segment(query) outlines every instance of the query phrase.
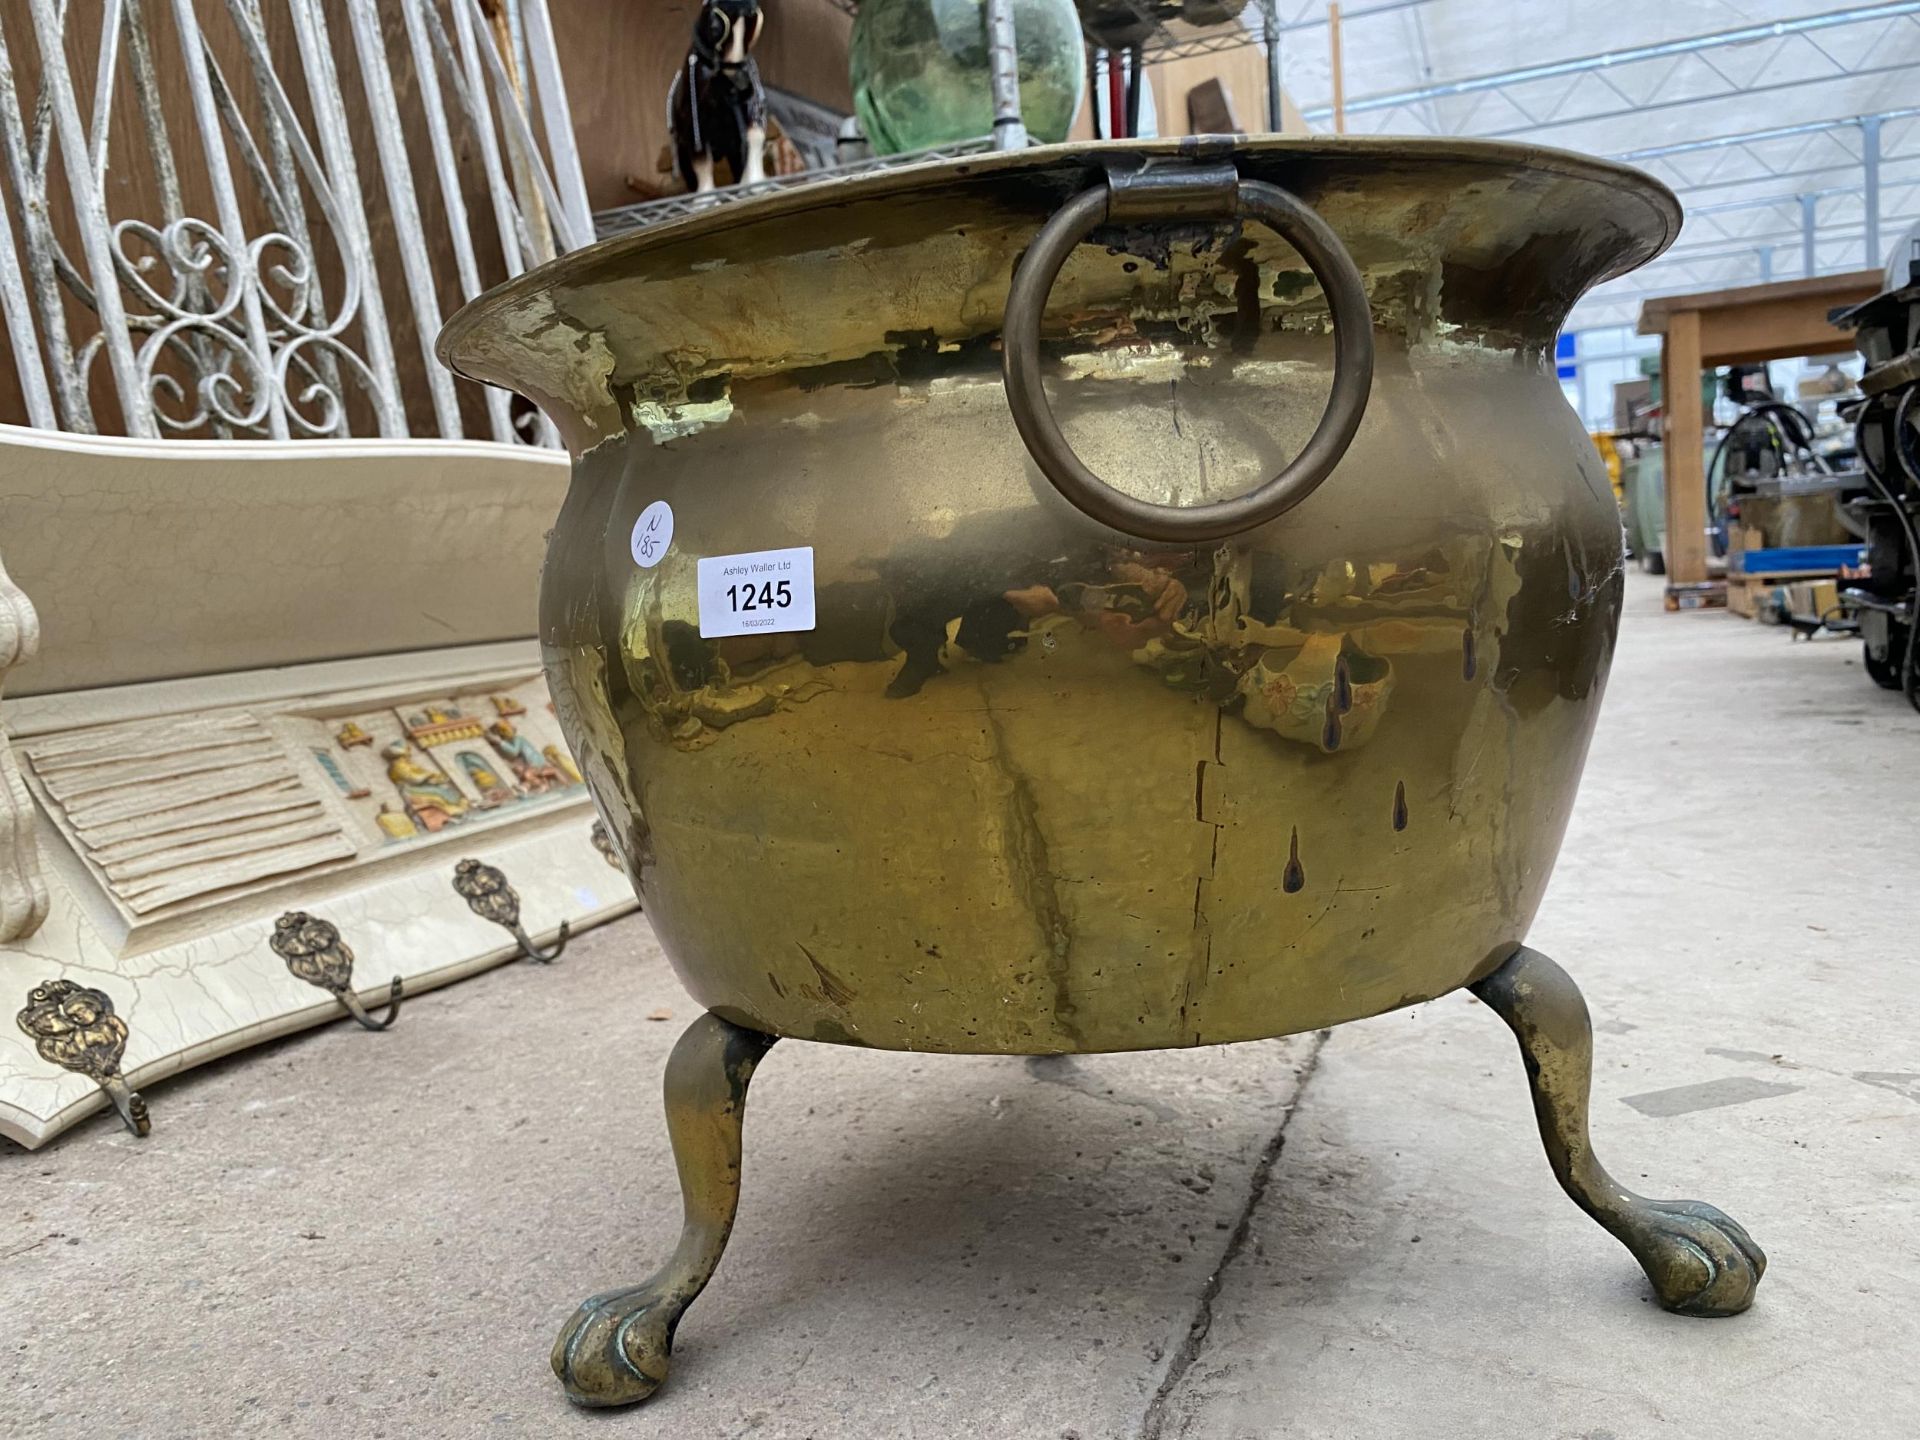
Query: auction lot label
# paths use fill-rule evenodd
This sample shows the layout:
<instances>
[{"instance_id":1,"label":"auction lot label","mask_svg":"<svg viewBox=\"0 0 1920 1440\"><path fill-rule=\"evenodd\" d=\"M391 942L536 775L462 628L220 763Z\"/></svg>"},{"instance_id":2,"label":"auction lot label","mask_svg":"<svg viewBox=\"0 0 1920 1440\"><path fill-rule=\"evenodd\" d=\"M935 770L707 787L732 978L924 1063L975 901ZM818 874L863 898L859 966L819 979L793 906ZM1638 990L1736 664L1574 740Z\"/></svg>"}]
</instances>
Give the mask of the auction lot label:
<instances>
[{"instance_id":1,"label":"auction lot label","mask_svg":"<svg viewBox=\"0 0 1920 1440\"><path fill-rule=\"evenodd\" d=\"M697 596L700 636L714 638L747 634L810 631L816 627L813 552L810 546L701 558L697 565Z\"/></svg>"}]
</instances>

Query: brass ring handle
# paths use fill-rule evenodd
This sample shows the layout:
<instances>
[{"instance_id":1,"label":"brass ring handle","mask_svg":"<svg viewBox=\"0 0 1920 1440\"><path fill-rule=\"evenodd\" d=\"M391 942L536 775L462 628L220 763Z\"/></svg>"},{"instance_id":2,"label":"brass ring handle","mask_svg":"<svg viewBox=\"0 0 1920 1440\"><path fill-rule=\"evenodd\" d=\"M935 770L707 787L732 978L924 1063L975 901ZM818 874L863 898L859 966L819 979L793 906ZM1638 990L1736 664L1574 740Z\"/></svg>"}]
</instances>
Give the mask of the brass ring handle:
<instances>
[{"instance_id":1,"label":"brass ring handle","mask_svg":"<svg viewBox=\"0 0 1920 1440\"><path fill-rule=\"evenodd\" d=\"M1343 243L1321 217L1295 196L1270 182L1241 179L1219 166L1194 175L1212 182L1213 204L1194 203L1195 188L1175 174L1131 181L1119 174L1069 200L1042 229L1018 265L1003 314L1004 388L1016 427L1038 467L1069 502L1095 520L1141 539L1180 544L1220 540L1270 522L1307 498L1335 468L1354 437L1370 397L1374 358L1371 314L1362 276ZM1301 453L1275 476L1242 496L1200 506L1168 506L1140 500L1111 488L1079 459L1062 434L1043 389L1038 328L1052 287L1068 255L1103 222L1184 219L1209 213L1260 220L1289 242L1304 258L1327 298L1334 334L1334 379L1323 416Z\"/></svg>"}]
</instances>

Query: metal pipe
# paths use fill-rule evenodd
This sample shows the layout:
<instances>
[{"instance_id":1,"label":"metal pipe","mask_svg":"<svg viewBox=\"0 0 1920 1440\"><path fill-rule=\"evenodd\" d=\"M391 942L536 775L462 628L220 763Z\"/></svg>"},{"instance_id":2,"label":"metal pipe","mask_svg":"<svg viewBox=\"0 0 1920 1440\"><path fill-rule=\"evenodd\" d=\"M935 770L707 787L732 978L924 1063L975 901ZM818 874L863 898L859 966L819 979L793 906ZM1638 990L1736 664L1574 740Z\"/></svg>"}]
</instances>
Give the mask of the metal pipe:
<instances>
[{"instance_id":1,"label":"metal pipe","mask_svg":"<svg viewBox=\"0 0 1920 1440\"><path fill-rule=\"evenodd\" d=\"M1495 129L1471 132L1474 138L1495 139L1582 126L1603 126L1612 121L1631 120L1669 110L1729 99L1745 101L1777 92L1802 90L1809 82L1805 76L1797 75L1770 83L1739 86L1730 89L1684 95L1661 100L1652 99L1620 108L1558 117ZM1912 60L1902 59L1884 65L1866 66L1844 72L1847 80L1860 81L1883 75L1910 75L1913 68Z\"/></svg>"},{"instance_id":2,"label":"metal pipe","mask_svg":"<svg viewBox=\"0 0 1920 1440\"><path fill-rule=\"evenodd\" d=\"M431 0L403 0L402 9L415 75L433 153L440 195L462 297L470 301L483 291L470 226L439 80L438 66L421 8ZM496 386L482 386L493 439L504 444L515 440L507 392Z\"/></svg>"},{"instance_id":3,"label":"metal pipe","mask_svg":"<svg viewBox=\"0 0 1920 1440\"><path fill-rule=\"evenodd\" d=\"M1026 148L1029 142L1022 115L1019 85L1017 44L1012 0L986 0L985 9L993 116L993 137L996 150L1018 150Z\"/></svg>"},{"instance_id":4,"label":"metal pipe","mask_svg":"<svg viewBox=\"0 0 1920 1440\"><path fill-rule=\"evenodd\" d=\"M263 389L261 410L268 433L274 439L290 438L283 400L275 384L273 350L259 293L259 275L252 270L249 242L227 158L221 124L192 0L174 0L174 16L194 114L201 136L202 148L220 232L227 250L228 285L240 287L240 311L244 344L258 370L257 382Z\"/></svg>"},{"instance_id":5,"label":"metal pipe","mask_svg":"<svg viewBox=\"0 0 1920 1440\"><path fill-rule=\"evenodd\" d=\"M4 316L30 424L38 428L57 429L57 420L35 333L32 304L15 252L9 213L28 213L28 195L15 193L12 204L0 208L0 314ZM0 33L0 111L5 122L0 131L0 147L8 150L9 162L13 157L8 132L23 132L12 85L10 65L4 35ZM10 175L15 167L10 163L7 168Z\"/></svg>"},{"instance_id":6,"label":"metal pipe","mask_svg":"<svg viewBox=\"0 0 1920 1440\"><path fill-rule=\"evenodd\" d=\"M1803 266L1803 276L1810 278L1817 273L1816 236L1817 230L1817 197L1811 194L1800 195Z\"/></svg>"},{"instance_id":7,"label":"metal pipe","mask_svg":"<svg viewBox=\"0 0 1920 1440\"><path fill-rule=\"evenodd\" d=\"M1547 79L1561 78L1648 60L1677 57L1726 46L1747 44L1827 29L1920 13L1920 0L1889 0L1885 3L1860 6L1795 19L1760 23L1678 40L1653 43L1566 60L1522 67L1449 82L1362 97L1347 104L1347 112L1387 109ZM1317 118L1329 112L1313 112Z\"/></svg>"},{"instance_id":8,"label":"metal pipe","mask_svg":"<svg viewBox=\"0 0 1920 1440\"><path fill-rule=\"evenodd\" d=\"M1633 272L1639 274L1678 264L1699 264L1714 260L1741 258L1752 254L1756 245L1790 243L1798 236L1804 245L1804 232L1787 231L1762 233L1719 241L1698 242L1693 248L1675 247ZM1858 227L1818 231L1817 240L1828 245L1856 243L1862 238ZM1890 224L1905 225L1920 217L1907 214L1888 218Z\"/></svg>"},{"instance_id":9,"label":"metal pipe","mask_svg":"<svg viewBox=\"0 0 1920 1440\"><path fill-rule=\"evenodd\" d=\"M487 93L483 51L487 52L497 69L500 57L491 53L490 46L476 36L475 17L485 20L476 0L453 0L452 6L459 57L454 60L436 10L428 8L436 43L445 50L456 94L479 141L502 252L510 276L523 272L527 258L538 253L523 210L507 181ZM535 431L543 445L559 446L557 429L543 412L536 412Z\"/></svg>"},{"instance_id":10,"label":"metal pipe","mask_svg":"<svg viewBox=\"0 0 1920 1440\"><path fill-rule=\"evenodd\" d=\"M1387 0L1387 3L1344 11L1344 20L1349 23L1370 17L1395 13L1411 9L1421 8L1439 0ZM1285 23L1278 23L1275 13L1277 33L1286 34L1322 28L1328 23L1323 13L1312 18Z\"/></svg>"},{"instance_id":11,"label":"metal pipe","mask_svg":"<svg viewBox=\"0 0 1920 1440\"><path fill-rule=\"evenodd\" d=\"M274 221L310 257L315 253L290 135L295 130L270 101L262 118L281 208ZM264 43L247 46L249 64L258 92L264 96L281 89ZM229 11L248 34L265 37L267 24L259 0L229 0ZM324 324L327 308L323 283L317 266L310 264L305 293L308 317L318 324ZM332 351L324 348L311 358L323 384L335 394L342 394L340 365ZM139 11L136 0L130 18Z\"/></svg>"},{"instance_id":12,"label":"metal pipe","mask_svg":"<svg viewBox=\"0 0 1920 1440\"><path fill-rule=\"evenodd\" d=\"M1801 222L1788 229L1757 231L1735 236L1708 238L1674 246L1647 264L1652 265L1666 264L1678 260L1698 260L1708 253L1724 256L1746 254L1756 244L1804 242L1806 231L1803 215ZM1816 227L1816 235L1821 242L1831 244L1843 239L1850 242L1862 239L1860 225L1855 221L1837 221L1833 226ZM1907 213L1893 216L1883 216L1883 225L1906 225L1913 217Z\"/></svg>"},{"instance_id":13,"label":"metal pipe","mask_svg":"<svg viewBox=\"0 0 1920 1440\"><path fill-rule=\"evenodd\" d=\"M1128 58L1128 78L1126 100L1126 129L1129 137L1137 137L1140 132L1140 120L1142 105L1142 90L1145 83L1145 71L1146 67L1144 46L1137 45L1131 48Z\"/></svg>"},{"instance_id":14,"label":"metal pipe","mask_svg":"<svg viewBox=\"0 0 1920 1440\"><path fill-rule=\"evenodd\" d=\"M1387 0L1387 2L1363 8L1344 10L1343 19L1347 23L1371 17L1390 14L1412 9L1421 8L1439 0ZM1293 33L1322 28L1327 24L1326 16L1320 15L1310 19L1304 19L1275 26L1279 33Z\"/></svg>"},{"instance_id":15,"label":"metal pipe","mask_svg":"<svg viewBox=\"0 0 1920 1440\"><path fill-rule=\"evenodd\" d=\"M367 362L376 383L370 397L379 413L382 436L404 436L408 434L391 337L378 278L357 168L350 143L348 124L330 48L323 7L315 0L293 0L289 7L310 96L327 182L335 207L336 240L360 274L359 314Z\"/></svg>"},{"instance_id":16,"label":"metal pipe","mask_svg":"<svg viewBox=\"0 0 1920 1440\"><path fill-rule=\"evenodd\" d=\"M1282 82L1282 41L1277 12L1277 0L1260 0L1260 5L1268 82L1267 113L1269 131L1278 135L1284 128L1284 92Z\"/></svg>"},{"instance_id":17,"label":"metal pipe","mask_svg":"<svg viewBox=\"0 0 1920 1440\"><path fill-rule=\"evenodd\" d=\"M0 315L4 317L29 424L37 428L56 429L57 422L36 338L31 305L16 256L10 220L0 212Z\"/></svg>"},{"instance_id":18,"label":"metal pipe","mask_svg":"<svg viewBox=\"0 0 1920 1440\"><path fill-rule=\"evenodd\" d=\"M524 257L535 250L508 183L495 131L469 9L464 0L454 0L451 6L459 60L448 64L455 81L455 91L479 145L507 275L516 276L526 268ZM436 40L445 43L437 12L429 8Z\"/></svg>"},{"instance_id":19,"label":"metal pipe","mask_svg":"<svg viewBox=\"0 0 1920 1440\"><path fill-rule=\"evenodd\" d=\"M1688 206L1686 212L1689 217L1795 205L1806 195L1824 199L1859 194L1862 186L1835 186L1807 191L1800 191L1703 206ZM1757 176L1745 183L1763 183Z\"/></svg>"},{"instance_id":20,"label":"metal pipe","mask_svg":"<svg viewBox=\"0 0 1920 1440\"><path fill-rule=\"evenodd\" d=\"M555 238L560 252L579 248L592 241L591 229L583 234L576 233L545 166L541 164L536 142L521 103L520 90L497 46L483 43L476 47L497 89L503 128L513 144L516 173L523 172L529 194L520 201L522 215L540 221L543 250L552 250ZM467 0L477 21L486 18L479 0Z\"/></svg>"},{"instance_id":21,"label":"metal pipe","mask_svg":"<svg viewBox=\"0 0 1920 1440\"><path fill-rule=\"evenodd\" d=\"M463 434L458 403L450 372L438 360L433 347L442 322L403 130L403 123L393 85L380 18L372 0L347 0L347 9L392 220L437 424L443 438L460 438Z\"/></svg>"},{"instance_id":22,"label":"metal pipe","mask_svg":"<svg viewBox=\"0 0 1920 1440\"><path fill-rule=\"evenodd\" d=\"M1669 188L1682 195L1757 186L1777 182L1794 182L1825 177L1833 173L1832 167L1823 165L1809 168L1771 172L1767 174L1691 183L1668 181ZM1896 165L1920 164L1920 154L1882 157L1882 184L1895 183L1897 178L1887 174L1888 169ZM1832 195L1858 193L1859 186L1835 186L1823 188L1813 193ZM1775 203L1789 203L1796 200L1798 190L1781 195L1762 198ZM1688 213L1697 213L1706 207L1687 206Z\"/></svg>"},{"instance_id":23,"label":"metal pipe","mask_svg":"<svg viewBox=\"0 0 1920 1440\"><path fill-rule=\"evenodd\" d=\"M1920 116L1920 107L1903 107L1876 112L1871 116L1851 116L1846 118L1806 122L1692 141L1680 142L1617 153L1612 158L1634 163L1680 154L1794 137L1856 126L1868 118L1887 120Z\"/></svg>"},{"instance_id":24,"label":"metal pipe","mask_svg":"<svg viewBox=\"0 0 1920 1440\"><path fill-rule=\"evenodd\" d=\"M52 104L53 117L81 239L95 292L102 336L128 432L141 438L159 438L153 411L133 350L110 242L111 226L100 191L93 183L91 160L64 50L64 16L55 12L53 0L31 0L31 15L41 59L41 83ZM74 376L83 390L85 377Z\"/></svg>"},{"instance_id":25,"label":"metal pipe","mask_svg":"<svg viewBox=\"0 0 1920 1440\"><path fill-rule=\"evenodd\" d=\"M104 0L93 99L93 116L90 139L93 156L93 177L96 187L104 185L107 166L107 146L121 29L121 0Z\"/></svg>"},{"instance_id":26,"label":"metal pipe","mask_svg":"<svg viewBox=\"0 0 1920 1440\"><path fill-rule=\"evenodd\" d=\"M593 238L592 214L574 135L569 101L546 0L522 0L522 14L528 55L541 112L550 170L571 227L582 244Z\"/></svg>"},{"instance_id":27,"label":"metal pipe","mask_svg":"<svg viewBox=\"0 0 1920 1440\"><path fill-rule=\"evenodd\" d=\"M1869 269L1883 266L1885 258L1880 252L1880 182L1881 118L1869 115L1862 120L1862 151L1865 264Z\"/></svg>"},{"instance_id":28,"label":"metal pipe","mask_svg":"<svg viewBox=\"0 0 1920 1440\"><path fill-rule=\"evenodd\" d=\"M46 181L46 148L43 135L39 146L29 142L13 80L13 69L4 36L0 34L0 151L17 199L27 270L28 294L38 314L54 400L69 429L81 433L96 433L96 425L85 380L76 364L69 336L59 274L64 258L51 224Z\"/></svg>"},{"instance_id":29,"label":"metal pipe","mask_svg":"<svg viewBox=\"0 0 1920 1440\"><path fill-rule=\"evenodd\" d=\"M535 247L531 258L538 263L552 259L560 251L574 248L566 239L556 240L553 210L558 207L544 196L533 178L538 156L526 126L526 93L518 58L517 7L512 0L471 0L479 35L492 42L480 46L499 93L499 110L507 142L507 160L520 210ZM515 119L522 122L517 130L511 122Z\"/></svg>"},{"instance_id":30,"label":"metal pipe","mask_svg":"<svg viewBox=\"0 0 1920 1440\"><path fill-rule=\"evenodd\" d=\"M140 110L163 213L169 224L185 217L183 194L166 124L158 74L144 12L144 0L135 0L126 10L127 47L136 102Z\"/></svg>"}]
</instances>

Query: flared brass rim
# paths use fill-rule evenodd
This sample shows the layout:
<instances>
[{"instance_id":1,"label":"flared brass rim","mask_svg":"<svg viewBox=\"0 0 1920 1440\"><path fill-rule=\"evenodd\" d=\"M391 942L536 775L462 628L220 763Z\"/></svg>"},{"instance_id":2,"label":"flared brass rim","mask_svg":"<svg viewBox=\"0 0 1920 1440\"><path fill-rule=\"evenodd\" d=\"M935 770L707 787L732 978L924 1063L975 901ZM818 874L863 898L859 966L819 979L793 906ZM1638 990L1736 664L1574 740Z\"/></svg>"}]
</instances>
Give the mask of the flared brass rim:
<instances>
[{"instance_id":1,"label":"flared brass rim","mask_svg":"<svg viewBox=\"0 0 1920 1440\"><path fill-rule=\"evenodd\" d=\"M1223 136L1142 141L1124 140L1079 142L906 165L873 173L813 181L705 210L643 229L613 236L535 267L471 300L446 321L436 343L436 353L454 372L478 379L463 363L468 340L496 313L561 287L585 282L586 276L626 257L755 224L932 187L958 179L1038 175L1075 165L1090 180L1109 168L1169 157L1218 158ZM1658 229L1622 222L1625 229L1645 235L1645 252L1626 256L1588 283L1596 284L1643 265L1667 249L1679 235L1682 208L1671 190L1649 174L1620 163L1562 149L1498 141L1366 136L1292 136L1233 137L1226 147L1237 161L1273 157L1323 161L1417 159L1424 163L1452 162L1521 168L1585 180L1608 188L1640 206ZM1066 186L1062 198L1084 187L1084 181Z\"/></svg>"}]
</instances>

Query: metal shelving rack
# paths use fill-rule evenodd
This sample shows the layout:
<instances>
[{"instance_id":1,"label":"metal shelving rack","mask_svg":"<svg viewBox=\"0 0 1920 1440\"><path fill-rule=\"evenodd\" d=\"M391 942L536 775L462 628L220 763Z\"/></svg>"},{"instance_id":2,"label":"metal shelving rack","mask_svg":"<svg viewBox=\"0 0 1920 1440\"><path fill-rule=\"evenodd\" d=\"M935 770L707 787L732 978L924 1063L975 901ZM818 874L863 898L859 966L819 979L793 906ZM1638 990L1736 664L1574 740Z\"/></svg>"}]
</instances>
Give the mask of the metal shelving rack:
<instances>
[{"instance_id":1,"label":"metal shelving rack","mask_svg":"<svg viewBox=\"0 0 1920 1440\"><path fill-rule=\"evenodd\" d=\"M991 151L998 146L990 135L896 155L880 156L768 179L753 186L730 186L701 195L674 195L598 212L592 217L600 238L674 220L709 209L796 186L825 183L849 177ZM1280 27L1276 0L1249 0L1245 13L1233 21L1208 28L1176 22L1162 26L1141 48L1141 62L1148 64L1231 51L1253 43L1265 46L1269 77L1269 127L1280 129ZM857 13L859 0L828 0L849 15ZM1258 28L1248 28L1249 17L1257 19Z\"/></svg>"},{"instance_id":2,"label":"metal shelving rack","mask_svg":"<svg viewBox=\"0 0 1920 1440\"><path fill-rule=\"evenodd\" d=\"M1229 51L1251 44L1260 44L1269 36L1277 36L1280 28L1277 12L1277 0L1249 0L1247 11L1259 18L1259 29L1248 28L1244 18L1216 26L1199 27L1177 22L1162 25L1143 45L1143 59L1149 64ZM849 14L857 13L859 0L828 0L836 7Z\"/></svg>"}]
</instances>

